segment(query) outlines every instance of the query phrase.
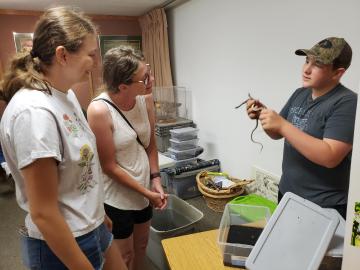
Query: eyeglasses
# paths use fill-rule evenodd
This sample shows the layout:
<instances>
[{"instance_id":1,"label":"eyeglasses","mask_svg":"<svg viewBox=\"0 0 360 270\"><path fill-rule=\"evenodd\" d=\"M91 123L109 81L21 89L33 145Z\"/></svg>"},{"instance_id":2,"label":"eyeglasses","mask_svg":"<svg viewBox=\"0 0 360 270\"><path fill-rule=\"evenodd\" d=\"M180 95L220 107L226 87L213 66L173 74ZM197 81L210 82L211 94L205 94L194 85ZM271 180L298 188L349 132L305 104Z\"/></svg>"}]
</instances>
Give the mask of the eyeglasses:
<instances>
[{"instance_id":1,"label":"eyeglasses","mask_svg":"<svg viewBox=\"0 0 360 270\"><path fill-rule=\"evenodd\" d=\"M134 83L140 83L144 84L145 87L148 86L149 83L151 79L151 71L150 64L146 64L147 70L147 72L146 72L144 80L134 81L131 82Z\"/></svg>"}]
</instances>

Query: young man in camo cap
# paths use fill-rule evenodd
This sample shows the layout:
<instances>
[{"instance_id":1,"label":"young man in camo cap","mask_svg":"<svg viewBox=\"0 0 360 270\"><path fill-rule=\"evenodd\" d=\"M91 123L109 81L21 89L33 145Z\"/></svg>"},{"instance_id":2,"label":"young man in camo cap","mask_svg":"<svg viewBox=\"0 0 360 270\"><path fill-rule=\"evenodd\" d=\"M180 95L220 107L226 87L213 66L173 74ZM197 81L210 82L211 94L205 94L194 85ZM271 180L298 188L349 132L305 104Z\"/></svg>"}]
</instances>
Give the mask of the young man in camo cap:
<instances>
[{"instance_id":1,"label":"young man in camo cap","mask_svg":"<svg viewBox=\"0 0 360 270\"><path fill-rule=\"evenodd\" d=\"M343 38L331 37L319 42L310 49L300 49L295 51L296 55L306 56L302 71L302 78L303 86L294 92L279 114L255 100L248 100L247 105L247 113L251 119L259 119L265 132L273 139L285 138L284 143L282 173L279 188L279 201L284 193L290 191L323 207L336 209L345 218L346 212L351 160L351 155L357 100L357 94L341 84L340 79L350 65L352 56L352 49ZM253 107L263 107L262 111L254 111Z\"/></svg>"}]
</instances>

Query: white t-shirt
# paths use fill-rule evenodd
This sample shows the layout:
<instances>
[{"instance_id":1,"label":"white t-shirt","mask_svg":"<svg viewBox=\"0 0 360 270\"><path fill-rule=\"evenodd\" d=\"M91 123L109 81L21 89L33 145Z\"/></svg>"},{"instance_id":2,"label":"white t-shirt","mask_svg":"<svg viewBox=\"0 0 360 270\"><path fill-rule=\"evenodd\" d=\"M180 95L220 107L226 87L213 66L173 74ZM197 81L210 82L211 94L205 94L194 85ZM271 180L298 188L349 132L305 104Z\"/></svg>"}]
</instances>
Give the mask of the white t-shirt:
<instances>
[{"instance_id":1,"label":"white t-shirt","mask_svg":"<svg viewBox=\"0 0 360 270\"><path fill-rule=\"evenodd\" d=\"M75 237L88 233L100 225L104 221L103 196L103 180L96 147L96 140L86 120L76 97L72 90L64 93L52 88L52 95L36 90L21 89L17 92L9 103L2 117L0 133L4 155L16 184L16 195L19 206L29 213L29 206L24 187L24 180L20 170L40 158L52 157L58 161L58 204L61 212ZM25 222L29 235L34 238L44 239L28 213Z\"/></svg>"},{"instance_id":2,"label":"white t-shirt","mask_svg":"<svg viewBox=\"0 0 360 270\"><path fill-rule=\"evenodd\" d=\"M110 112L114 126L113 137L116 153L115 152L117 164L136 181L141 185L149 189L150 185L150 168L148 156L143 146L140 145L136 139L136 133L144 146L148 147L150 140L150 134L151 130L144 96L137 96L135 106L130 111L121 111L134 128L136 132L128 125L121 115L109 104L104 102L107 106ZM139 210L143 209L149 205L149 200L141 194L104 175L105 187L105 203L122 210ZM112 101L106 93L102 93L98 98L104 98Z\"/></svg>"}]
</instances>

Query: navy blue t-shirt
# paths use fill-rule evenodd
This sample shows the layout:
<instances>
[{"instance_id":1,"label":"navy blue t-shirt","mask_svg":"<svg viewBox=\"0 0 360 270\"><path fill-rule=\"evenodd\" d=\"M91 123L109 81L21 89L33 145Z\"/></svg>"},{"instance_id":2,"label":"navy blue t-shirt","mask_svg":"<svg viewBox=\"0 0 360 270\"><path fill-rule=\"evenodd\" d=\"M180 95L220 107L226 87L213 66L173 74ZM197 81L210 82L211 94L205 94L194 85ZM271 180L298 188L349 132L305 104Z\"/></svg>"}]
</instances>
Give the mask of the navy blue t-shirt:
<instances>
[{"instance_id":1,"label":"navy blue t-shirt","mask_svg":"<svg viewBox=\"0 0 360 270\"><path fill-rule=\"evenodd\" d=\"M353 140L354 127L357 101L357 94L340 84L338 84L335 88L324 95L313 100L312 96L312 92L310 88L300 88L295 91L279 114L286 119L296 127L308 134L319 139L328 138L352 144ZM350 152L336 168L327 168L316 164L309 160L300 153L285 140L284 145L282 168L282 174L280 182L280 192L284 194L285 192L289 191L299 195L323 207L329 207L346 204L347 200L349 182L351 159L351 154Z\"/></svg>"}]
</instances>

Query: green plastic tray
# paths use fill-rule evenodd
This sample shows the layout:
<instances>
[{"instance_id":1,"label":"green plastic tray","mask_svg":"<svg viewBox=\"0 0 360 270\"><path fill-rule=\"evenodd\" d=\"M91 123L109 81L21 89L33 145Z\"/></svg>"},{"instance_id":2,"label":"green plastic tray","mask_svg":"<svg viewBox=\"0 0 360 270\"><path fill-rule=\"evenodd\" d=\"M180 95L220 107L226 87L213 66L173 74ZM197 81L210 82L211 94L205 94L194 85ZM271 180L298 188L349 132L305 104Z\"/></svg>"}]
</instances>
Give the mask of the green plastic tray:
<instances>
[{"instance_id":1,"label":"green plastic tray","mask_svg":"<svg viewBox=\"0 0 360 270\"><path fill-rule=\"evenodd\" d=\"M239 196L235 198L228 203L233 204L240 204L247 205L264 206L269 208L271 214L274 212L277 206L277 204L276 203L261 196L256 194L248 194L250 195L240 196Z\"/></svg>"}]
</instances>

